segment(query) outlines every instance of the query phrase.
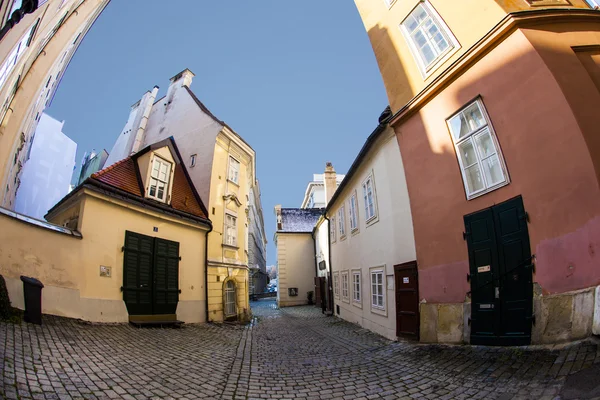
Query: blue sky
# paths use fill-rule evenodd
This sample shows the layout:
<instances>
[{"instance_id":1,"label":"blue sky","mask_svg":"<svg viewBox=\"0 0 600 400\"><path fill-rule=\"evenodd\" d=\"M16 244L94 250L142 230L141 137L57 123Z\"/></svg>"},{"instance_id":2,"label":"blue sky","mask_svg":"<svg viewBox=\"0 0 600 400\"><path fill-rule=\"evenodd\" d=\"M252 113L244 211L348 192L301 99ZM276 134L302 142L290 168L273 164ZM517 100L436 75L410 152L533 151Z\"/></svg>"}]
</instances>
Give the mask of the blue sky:
<instances>
[{"instance_id":1,"label":"blue sky","mask_svg":"<svg viewBox=\"0 0 600 400\"><path fill-rule=\"evenodd\" d=\"M268 245L268 265L275 264L276 254L272 238L275 226L273 206L299 207L312 173L322 173L326 161L331 161L339 173L345 173L368 136L376 126L378 117L387 104L384 88L366 32L352 0L236 0L232 1L214 0L112 0L86 37L70 64L47 114L65 121L64 132L78 143L77 164L86 150L107 148L108 152L126 121L130 106L155 85L160 86L159 97L164 94L168 86L168 79L187 67L196 74L191 88L216 116L225 121L253 147L257 154L257 175L260 182Z\"/></svg>"}]
</instances>

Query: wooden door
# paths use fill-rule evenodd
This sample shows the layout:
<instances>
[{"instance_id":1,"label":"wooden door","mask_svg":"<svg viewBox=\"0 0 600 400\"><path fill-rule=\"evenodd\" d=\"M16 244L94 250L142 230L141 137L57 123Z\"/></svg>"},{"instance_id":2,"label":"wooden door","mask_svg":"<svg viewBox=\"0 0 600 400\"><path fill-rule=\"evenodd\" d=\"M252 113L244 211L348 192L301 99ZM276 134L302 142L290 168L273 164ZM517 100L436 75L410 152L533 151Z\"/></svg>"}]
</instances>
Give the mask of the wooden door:
<instances>
[{"instance_id":1,"label":"wooden door","mask_svg":"<svg viewBox=\"0 0 600 400\"><path fill-rule=\"evenodd\" d=\"M522 198L520 196L495 206L464 217L469 255L471 290L471 343L486 345L528 345L531 340L532 302L533 298L531 256L527 225Z\"/></svg>"},{"instance_id":2,"label":"wooden door","mask_svg":"<svg viewBox=\"0 0 600 400\"><path fill-rule=\"evenodd\" d=\"M315 304L316 306L320 308L322 300L322 295L321 278L317 276L317 277L314 278L314 284Z\"/></svg>"},{"instance_id":3,"label":"wooden door","mask_svg":"<svg viewBox=\"0 0 600 400\"><path fill-rule=\"evenodd\" d=\"M394 266L395 287L396 297L396 335L408 337L418 340L420 323L419 312L418 277L417 261L410 262Z\"/></svg>"},{"instance_id":4,"label":"wooden door","mask_svg":"<svg viewBox=\"0 0 600 400\"><path fill-rule=\"evenodd\" d=\"M179 269L179 243L162 239L155 238L154 255L154 277L153 281L154 285L153 300L153 314L175 314L178 302L179 289L178 285Z\"/></svg>"}]
</instances>

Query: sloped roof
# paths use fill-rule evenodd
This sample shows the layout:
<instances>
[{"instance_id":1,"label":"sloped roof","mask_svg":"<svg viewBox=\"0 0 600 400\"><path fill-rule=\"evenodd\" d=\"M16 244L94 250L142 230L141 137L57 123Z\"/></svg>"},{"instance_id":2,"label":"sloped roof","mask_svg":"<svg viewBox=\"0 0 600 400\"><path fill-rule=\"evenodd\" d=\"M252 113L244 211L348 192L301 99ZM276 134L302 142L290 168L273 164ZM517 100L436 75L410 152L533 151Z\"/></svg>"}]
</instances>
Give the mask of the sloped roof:
<instances>
[{"instance_id":1,"label":"sloped roof","mask_svg":"<svg viewBox=\"0 0 600 400\"><path fill-rule=\"evenodd\" d=\"M323 213L323 209L312 209L290 208L281 208L282 228L276 232L281 233L292 232L297 233L311 233L319 218Z\"/></svg>"},{"instance_id":2,"label":"sloped roof","mask_svg":"<svg viewBox=\"0 0 600 400\"><path fill-rule=\"evenodd\" d=\"M187 173L184 166L180 161L181 157L172 137L145 148L134 155L113 164L93 174L74 190L53 207L48 213L49 214L82 187L101 189L104 194L115 195L120 198L124 197L164 211L168 211L186 217L196 217L204 220L208 220L206 209ZM176 163L174 171L170 205L146 197L137 161L140 156L153 149L165 147L169 147L173 154Z\"/></svg>"}]
</instances>

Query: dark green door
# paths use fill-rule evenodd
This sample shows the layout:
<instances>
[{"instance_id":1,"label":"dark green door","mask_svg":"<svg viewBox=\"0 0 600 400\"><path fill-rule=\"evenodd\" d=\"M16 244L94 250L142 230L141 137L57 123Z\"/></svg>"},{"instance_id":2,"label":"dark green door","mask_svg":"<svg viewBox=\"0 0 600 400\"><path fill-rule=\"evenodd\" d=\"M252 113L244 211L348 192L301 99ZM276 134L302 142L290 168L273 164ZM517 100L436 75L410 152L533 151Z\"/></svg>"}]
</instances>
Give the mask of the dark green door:
<instances>
[{"instance_id":1,"label":"dark green door","mask_svg":"<svg viewBox=\"0 0 600 400\"><path fill-rule=\"evenodd\" d=\"M533 290L530 246L526 218L522 200L520 196L490 208L465 216L466 235L469 254L471 285L471 343L487 345L528 345L531 339L532 305Z\"/></svg>"},{"instance_id":2,"label":"dark green door","mask_svg":"<svg viewBox=\"0 0 600 400\"><path fill-rule=\"evenodd\" d=\"M178 283L179 253L179 243L126 231L124 253L123 297L129 314L134 315L175 314L178 301L179 288Z\"/></svg>"}]
</instances>

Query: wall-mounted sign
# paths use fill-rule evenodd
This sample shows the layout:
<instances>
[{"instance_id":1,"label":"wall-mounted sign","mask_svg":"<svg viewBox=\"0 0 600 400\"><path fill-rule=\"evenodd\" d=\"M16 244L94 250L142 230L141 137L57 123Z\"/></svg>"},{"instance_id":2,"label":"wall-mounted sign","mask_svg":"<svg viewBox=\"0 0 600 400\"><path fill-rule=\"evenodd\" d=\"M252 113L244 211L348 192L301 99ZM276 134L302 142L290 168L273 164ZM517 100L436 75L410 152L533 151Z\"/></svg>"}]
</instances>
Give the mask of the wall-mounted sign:
<instances>
[{"instance_id":1,"label":"wall-mounted sign","mask_svg":"<svg viewBox=\"0 0 600 400\"><path fill-rule=\"evenodd\" d=\"M100 276L103 277L111 277L111 267L107 266L102 266L101 264L100 269Z\"/></svg>"},{"instance_id":2,"label":"wall-mounted sign","mask_svg":"<svg viewBox=\"0 0 600 400\"><path fill-rule=\"evenodd\" d=\"M298 288L288 288L288 295L291 296L298 296Z\"/></svg>"},{"instance_id":3,"label":"wall-mounted sign","mask_svg":"<svg viewBox=\"0 0 600 400\"><path fill-rule=\"evenodd\" d=\"M409 282L409 277L403 277L403 282L404 284L408 284Z\"/></svg>"},{"instance_id":4,"label":"wall-mounted sign","mask_svg":"<svg viewBox=\"0 0 600 400\"><path fill-rule=\"evenodd\" d=\"M490 270L490 265L488 265L484 266L478 267L478 273L487 272L491 271Z\"/></svg>"},{"instance_id":5,"label":"wall-mounted sign","mask_svg":"<svg viewBox=\"0 0 600 400\"><path fill-rule=\"evenodd\" d=\"M325 270L326 268L326 262L324 261L320 261L318 265L319 270Z\"/></svg>"}]
</instances>

